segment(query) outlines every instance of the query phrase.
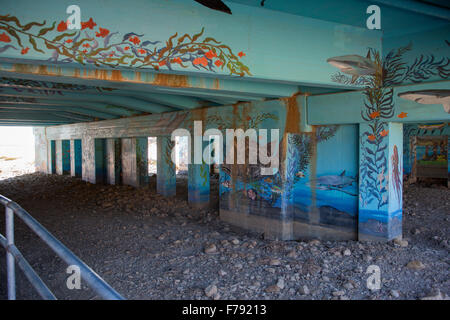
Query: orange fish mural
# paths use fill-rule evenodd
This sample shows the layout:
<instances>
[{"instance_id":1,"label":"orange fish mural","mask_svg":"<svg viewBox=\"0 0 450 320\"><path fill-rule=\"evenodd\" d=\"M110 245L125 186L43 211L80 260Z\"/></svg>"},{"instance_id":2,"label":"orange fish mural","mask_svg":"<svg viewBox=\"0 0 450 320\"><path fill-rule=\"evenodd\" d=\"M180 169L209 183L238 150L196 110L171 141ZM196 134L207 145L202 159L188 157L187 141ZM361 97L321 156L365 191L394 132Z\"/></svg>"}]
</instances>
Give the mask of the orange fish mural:
<instances>
[{"instance_id":1,"label":"orange fish mural","mask_svg":"<svg viewBox=\"0 0 450 320\"><path fill-rule=\"evenodd\" d=\"M407 117L407 113L405 112L401 112L397 117L402 119Z\"/></svg>"},{"instance_id":2,"label":"orange fish mural","mask_svg":"<svg viewBox=\"0 0 450 320\"><path fill-rule=\"evenodd\" d=\"M382 137L386 137L384 136L388 135L389 131L388 130L384 130L380 132L380 134Z\"/></svg>"},{"instance_id":3,"label":"orange fish mural","mask_svg":"<svg viewBox=\"0 0 450 320\"><path fill-rule=\"evenodd\" d=\"M373 141L377 138L373 135L368 135L368 139L371 141Z\"/></svg>"},{"instance_id":4,"label":"orange fish mural","mask_svg":"<svg viewBox=\"0 0 450 320\"><path fill-rule=\"evenodd\" d=\"M380 116L380 112L379 111L375 111L373 112L368 116L372 119L374 119Z\"/></svg>"}]
</instances>

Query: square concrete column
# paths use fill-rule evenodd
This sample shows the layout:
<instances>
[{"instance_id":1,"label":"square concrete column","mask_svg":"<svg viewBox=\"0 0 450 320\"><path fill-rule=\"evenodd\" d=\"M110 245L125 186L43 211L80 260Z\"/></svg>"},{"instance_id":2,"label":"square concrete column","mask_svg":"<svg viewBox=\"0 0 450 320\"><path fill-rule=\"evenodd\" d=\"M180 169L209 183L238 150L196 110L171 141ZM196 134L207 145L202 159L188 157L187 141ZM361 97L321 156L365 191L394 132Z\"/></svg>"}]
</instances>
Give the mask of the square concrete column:
<instances>
[{"instance_id":1,"label":"square concrete column","mask_svg":"<svg viewBox=\"0 0 450 320\"><path fill-rule=\"evenodd\" d=\"M447 173L448 171L448 176L447 187L450 188L450 150L449 145L450 145L449 141L450 143L450 136L448 136L447 145L447 162L448 168Z\"/></svg>"},{"instance_id":2,"label":"square concrete column","mask_svg":"<svg viewBox=\"0 0 450 320\"><path fill-rule=\"evenodd\" d=\"M176 195L176 168L175 164L172 160L171 154L173 149L175 145L175 142L171 140L171 136L158 136L157 139L157 193L167 197Z\"/></svg>"},{"instance_id":3,"label":"square concrete column","mask_svg":"<svg viewBox=\"0 0 450 320\"><path fill-rule=\"evenodd\" d=\"M358 234L359 240L380 241L388 241L402 236L402 206L403 138L403 126L399 123L390 123L374 122L361 124L360 125L359 201Z\"/></svg>"},{"instance_id":4,"label":"square concrete column","mask_svg":"<svg viewBox=\"0 0 450 320\"><path fill-rule=\"evenodd\" d=\"M110 138L106 140L106 152L107 174L107 183L113 185L122 183L121 182L121 142L119 138Z\"/></svg>"},{"instance_id":5,"label":"square concrete column","mask_svg":"<svg viewBox=\"0 0 450 320\"><path fill-rule=\"evenodd\" d=\"M46 131L44 127L33 127L33 133L35 140L35 168L36 172L48 173L48 163L50 158L48 156L49 152L48 151L48 142L46 136Z\"/></svg>"},{"instance_id":6,"label":"square concrete column","mask_svg":"<svg viewBox=\"0 0 450 320\"><path fill-rule=\"evenodd\" d=\"M136 187L141 187L148 184L148 137L137 137L135 138L125 138L121 139L122 161L122 183Z\"/></svg>"},{"instance_id":7,"label":"square concrete column","mask_svg":"<svg viewBox=\"0 0 450 320\"><path fill-rule=\"evenodd\" d=\"M70 172L70 140L56 140L55 151L56 149L56 173L60 175L67 174L71 173Z\"/></svg>"},{"instance_id":8,"label":"square concrete column","mask_svg":"<svg viewBox=\"0 0 450 320\"><path fill-rule=\"evenodd\" d=\"M82 139L82 179L91 183L104 183L106 180L106 170L105 147L105 139L97 139L87 136Z\"/></svg>"},{"instance_id":9,"label":"square concrete column","mask_svg":"<svg viewBox=\"0 0 450 320\"><path fill-rule=\"evenodd\" d=\"M49 161L47 163L48 167L47 168L47 172L50 174L56 174L56 141L51 139L48 145L48 157Z\"/></svg>"},{"instance_id":10,"label":"square concrete column","mask_svg":"<svg viewBox=\"0 0 450 320\"><path fill-rule=\"evenodd\" d=\"M205 163L202 156L202 164L194 164L194 157L195 159L194 153L199 151L194 150L194 152L191 152L191 157L190 162L188 165L188 201L190 205L201 208L209 206L210 196L210 165ZM203 148L204 148L208 146L210 142L202 142ZM203 155L203 150L202 148L201 154Z\"/></svg>"},{"instance_id":11,"label":"square concrete column","mask_svg":"<svg viewBox=\"0 0 450 320\"><path fill-rule=\"evenodd\" d=\"M71 176L76 177L81 177L82 173L82 154L81 141L80 139L76 139L74 140L70 140L70 168Z\"/></svg>"}]
</instances>

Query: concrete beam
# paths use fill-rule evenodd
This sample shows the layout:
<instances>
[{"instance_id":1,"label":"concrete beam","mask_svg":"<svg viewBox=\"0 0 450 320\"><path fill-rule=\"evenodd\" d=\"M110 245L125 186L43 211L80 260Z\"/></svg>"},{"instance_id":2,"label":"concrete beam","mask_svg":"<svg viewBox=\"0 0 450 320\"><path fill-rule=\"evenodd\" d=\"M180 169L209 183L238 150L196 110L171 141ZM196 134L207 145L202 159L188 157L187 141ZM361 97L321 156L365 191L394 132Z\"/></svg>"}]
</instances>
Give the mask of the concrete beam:
<instances>
[{"instance_id":1,"label":"concrete beam","mask_svg":"<svg viewBox=\"0 0 450 320\"><path fill-rule=\"evenodd\" d=\"M366 121L361 117L361 113L364 109L364 105L365 97L362 90L361 91L350 92L330 94L326 94L307 97L307 109L308 125L344 124L361 123ZM392 119L385 120L390 121L395 118L395 122L413 122L436 121L450 121L450 115L446 112L441 104L422 104L398 97L398 94L407 91L428 90L432 89L439 90L450 90L450 81L439 81L439 82L400 86L393 88L393 96L394 114Z\"/></svg>"},{"instance_id":2,"label":"concrete beam","mask_svg":"<svg viewBox=\"0 0 450 320\"><path fill-rule=\"evenodd\" d=\"M56 26L67 18L63 11L50 0L34 1L28 0L18 5L13 1L3 2L2 11L12 17L16 17L22 27L31 22L46 22L45 26L33 26L25 31L11 20L1 21L6 30L13 27L18 38L25 42L30 36L37 43L24 54L13 35L10 44L16 48L9 48L1 53L1 57L15 65L22 63L38 64L45 60L47 66L39 70L40 74L53 72L76 78L129 82L154 82L155 77L163 85L180 86L184 83L170 84L154 71L195 76L211 75L221 79L233 75L243 75L267 82L317 84L335 85L328 76L335 71L326 61L328 57L350 54L366 55L368 47L381 49L381 32L353 26L340 24L262 8L234 3L230 4L233 14L227 15L217 12L188 0L177 0L164 2L132 0L128 2L129 8L140 8L124 13L122 1L110 0L107 8L97 6L88 0L81 0L76 3L90 16L82 16L86 22L91 16L93 23L81 32L78 40L91 43L86 47L66 42L77 34L67 30L68 35L58 31ZM191 46L198 50L185 52L178 50L163 49L171 42L178 43L184 48ZM189 80L191 87L218 87ZM39 36L39 31L45 27L51 27L54 22L53 29ZM94 36L103 29L108 31L104 38ZM175 62L175 58L184 59L183 65ZM188 61L189 55L202 60ZM217 57L205 54L210 51L215 52ZM132 43L130 32L137 36ZM357 41L346 41L343 45L343 39L357 39ZM130 74L123 72L124 68L130 68ZM308 50L304 50L304 44L309 44ZM33 12L33 18L25 12ZM84 40L94 38L98 42ZM56 56L54 48L60 48ZM163 52L157 56L151 52ZM121 47L111 51L110 47ZM77 68L76 72L67 68ZM227 27L218 29L218 25Z\"/></svg>"}]
</instances>

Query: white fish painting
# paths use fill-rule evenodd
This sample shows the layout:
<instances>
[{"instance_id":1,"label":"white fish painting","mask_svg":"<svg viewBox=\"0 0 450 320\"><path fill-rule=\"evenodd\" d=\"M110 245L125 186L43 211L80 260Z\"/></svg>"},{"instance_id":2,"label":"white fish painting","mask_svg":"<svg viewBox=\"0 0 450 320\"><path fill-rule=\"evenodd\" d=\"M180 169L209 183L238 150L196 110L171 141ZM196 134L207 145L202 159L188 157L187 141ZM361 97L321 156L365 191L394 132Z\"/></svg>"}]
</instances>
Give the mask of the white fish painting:
<instances>
[{"instance_id":1,"label":"white fish painting","mask_svg":"<svg viewBox=\"0 0 450 320\"><path fill-rule=\"evenodd\" d=\"M444 107L445 112L450 113L450 90L429 90L409 91L397 94L399 97L405 99L409 100L414 101L421 104L440 104Z\"/></svg>"},{"instance_id":2,"label":"white fish painting","mask_svg":"<svg viewBox=\"0 0 450 320\"><path fill-rule=\"evenodd\" d=\"M348 74L352 76L352 84L356 81L358 77L368 75L372 75L376 72L377 68L376 64L370 59L370 51L365 57L358 55L348 55L338 56L327 59L327 62L336 67L340 69L341 72Z\"/></svg>"}]
</instances>

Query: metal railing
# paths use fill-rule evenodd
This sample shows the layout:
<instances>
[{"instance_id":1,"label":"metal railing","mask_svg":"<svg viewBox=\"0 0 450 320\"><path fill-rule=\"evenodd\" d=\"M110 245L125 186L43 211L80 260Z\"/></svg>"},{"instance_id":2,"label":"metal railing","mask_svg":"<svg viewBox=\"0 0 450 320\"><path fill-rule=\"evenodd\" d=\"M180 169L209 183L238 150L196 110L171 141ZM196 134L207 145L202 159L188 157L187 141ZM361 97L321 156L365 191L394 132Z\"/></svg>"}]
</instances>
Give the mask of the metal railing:
<instances>
[{"instance_id":1,"label":"metal railing","mask_svg":"<svg viewBox=\"0 0 450 320\"><path fill-rule=\"evenodd\" d=\"M95 292L104 299L113 300L120 300L125 299L117 292L96 273L58 240L26 211L13 201L1 195L0 196L0 203L4 205L6 209L5 215L6 219L6 237L0 234L0 244L6 249L7 279L7 284L8 300L16 300L16 294L15 261L27 278L37 291L42 298L50 300L57 300L54 295L30 265L17 248L14 243L14 214L18 216L27 226L47 244L57 255L69 265L74 265L79 266L81 278L86 281L93 290Z\"/></svg>"}]
</instances>

